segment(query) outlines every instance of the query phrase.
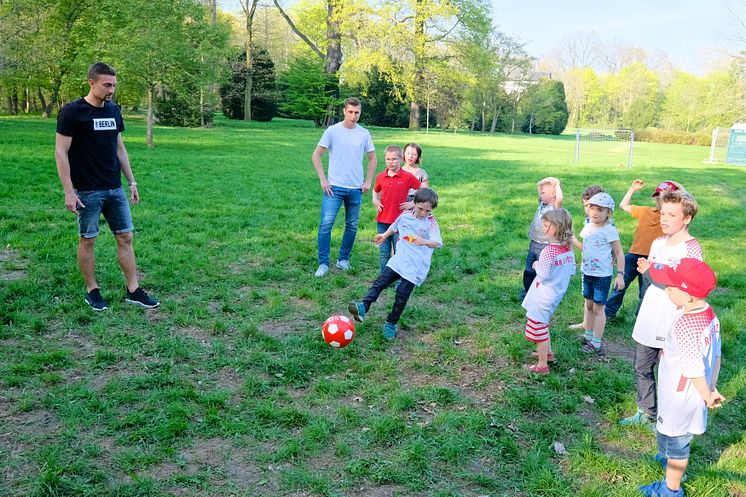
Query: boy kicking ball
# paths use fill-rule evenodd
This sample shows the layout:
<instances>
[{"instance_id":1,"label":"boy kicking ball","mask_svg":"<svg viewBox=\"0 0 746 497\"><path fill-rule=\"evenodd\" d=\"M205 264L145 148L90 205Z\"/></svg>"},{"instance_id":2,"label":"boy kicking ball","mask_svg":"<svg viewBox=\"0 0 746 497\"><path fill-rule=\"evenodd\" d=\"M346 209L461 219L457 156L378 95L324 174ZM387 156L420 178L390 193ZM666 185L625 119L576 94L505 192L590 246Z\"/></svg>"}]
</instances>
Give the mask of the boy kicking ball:
<instances>
[{"instance_id":1,"label":"boy kicking ball","mask_svg":"<svg viewBox=\"0 0 746 497\"><path fill-rule=\"evenodd\" d=\"M350 303L348 308L355 320L362 322L372 303L376 301L382 291L401 278L396 288L395 302L383 328L383 337L389 341L395 337L399 319L415 286L422 285L429 271L433 250L442 246L442 241L438 224L430 212L438 206L438 195L430 188L421 188L415 193L413 210L402 213L386 231L373 237L376 243L381 244L389 237L398 233L395 255L388 262L371 286L362 301Z\"/></svg>"},{"instance_id":2,"label":"boy kicking ball","mask_svg":"<svg viewBox=\"0 0 746 497\"><path fill-rule=\"evenodd\" d=\"M664 343L659 368L658 395L659 404L656 431L659 458L666 468L665 478L639 488L646 497L684 497L684 492L681 483L690 456L690 445L693 435L705 433L708 412L708 408L719 407L725 399L716 389L721 360L721 343L718 320L709 304L704 300L716 285L715 275L707 264L695 258L684 258L676 265L652 264L648 274L655 284L666 286L667 295L673 304L683 309L683 313L676 319Z\"/></svg>"}]
</instances>

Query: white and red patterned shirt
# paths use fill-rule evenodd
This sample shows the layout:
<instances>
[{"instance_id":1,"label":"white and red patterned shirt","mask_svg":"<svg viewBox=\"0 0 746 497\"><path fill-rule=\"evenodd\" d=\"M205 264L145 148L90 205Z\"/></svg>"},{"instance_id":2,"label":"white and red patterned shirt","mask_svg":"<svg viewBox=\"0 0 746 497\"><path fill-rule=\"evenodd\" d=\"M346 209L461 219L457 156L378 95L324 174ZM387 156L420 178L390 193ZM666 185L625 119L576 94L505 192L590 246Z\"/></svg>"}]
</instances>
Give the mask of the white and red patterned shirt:
<instances>
[{"instance_id":1,"label":"white and red patterned shirt","mask_svg":"<svg viewBox=\"0 0 746 497\"><path fill-rule=\"evenodd\" d=\"M423 283L430 269L433 249L424 245L414 245L414 240L419 237L424 240L435 241L438 247L443 245L438 223L434 217L430 215L422 219L416 217L413 210L408 210L401 214L390 227L398 236L395 254L386 265L405 279L418 286Z\"/></svg>"},{"instance_id":2,"label":"white and red patterned shirt","mask_svg":"<svg viewBox=\"0 0 746 497\"><path fill-rule=\"evenodd\" d=\"M658 416L657 429L660 433L670 436L680 436L688 433L700 434L705 432L708 410L705 402L690 380L694 378L705 377L710 386L717 359L721 354L720 324L712 308L708 304L706 308L691 312L684 312L678 317L670 331L669 338L664 343L659 369L658 386Z\"/></svg>"},{"instance_id":3,"label":"white and red patterned shirt","mask_svg":"<svg viewBox=\"0 0 746 497\"><path fill-rule=\"evenodd\" d=\"M527 311L527 317L538 322L547 323L556 309L567 290L571 276L575 273L576 267L574 251L569 247L555 244L550 244L541 251L536 268L537 275L531 285L522 304Z\"/></svg>"},{"instance_id":4,"label":"white and red patterned shirt","mask_svg":"<svg viewBox=\"0 0 746 497\"><path fill-rule=\"evenodd\" d=\"M681 311L670 301L664 289L651 285L646 292L635 323L632 335L633 339L643 345L655 348L662 348L671 327ZM660 263L674 267L683 258L695 258L703 261L702 248L698 241L694 238L670 246L666 244L670 236L662 236L653 241L648 259L652 263Z\"/></svg>"}]
</instances>

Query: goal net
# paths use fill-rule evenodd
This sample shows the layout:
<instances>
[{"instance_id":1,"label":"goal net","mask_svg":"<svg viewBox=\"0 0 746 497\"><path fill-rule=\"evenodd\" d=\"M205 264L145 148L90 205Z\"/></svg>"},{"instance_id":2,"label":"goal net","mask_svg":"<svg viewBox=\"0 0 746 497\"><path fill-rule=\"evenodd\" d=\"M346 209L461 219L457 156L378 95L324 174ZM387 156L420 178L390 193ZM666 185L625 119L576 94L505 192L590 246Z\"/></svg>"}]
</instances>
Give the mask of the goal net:
<instances>
[{"instance_id":1,"label":"goal net","mask_svg":"<svg viewBox=\"0 0 746 497\"><path fill-rule=\"evenodd\" d=\"M576 136L574 152L574 163L578 164L603 167L632 167L634 144L634 132L630 129L579 128L576 132Z\"/></svg>"}]
</instances>

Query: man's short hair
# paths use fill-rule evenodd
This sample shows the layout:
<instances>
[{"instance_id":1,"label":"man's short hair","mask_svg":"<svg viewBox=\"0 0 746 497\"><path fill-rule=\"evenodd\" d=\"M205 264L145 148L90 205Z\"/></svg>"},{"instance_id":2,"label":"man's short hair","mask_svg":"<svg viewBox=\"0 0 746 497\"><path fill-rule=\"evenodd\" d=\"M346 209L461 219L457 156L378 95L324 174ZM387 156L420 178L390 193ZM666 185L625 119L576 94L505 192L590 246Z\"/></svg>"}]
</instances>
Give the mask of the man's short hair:
<instances>
[{"instance_id":1,"label":"man's short hair","mask_svg":"<svg viewBox=\"0 0 746 497\"><path fill-rule=\"evenodd\" d=\"M105 75L116 76L116 70L110 65L103 62L97 62L89 66L88 73L88 80L97 80L101 75Z\"/></svg>"},{"instance_id":2,"label":"man's short hair","mask_svg":"<svg viewBox=\"0 0 746 497\"><path fill-rule=\"evenodd\" d=\"M344 107L345 109L349 106L357 107L361 107L361 103L360 100L354 97L351 97L346 99L344 103Z\"/></svg>"}]
</instances>

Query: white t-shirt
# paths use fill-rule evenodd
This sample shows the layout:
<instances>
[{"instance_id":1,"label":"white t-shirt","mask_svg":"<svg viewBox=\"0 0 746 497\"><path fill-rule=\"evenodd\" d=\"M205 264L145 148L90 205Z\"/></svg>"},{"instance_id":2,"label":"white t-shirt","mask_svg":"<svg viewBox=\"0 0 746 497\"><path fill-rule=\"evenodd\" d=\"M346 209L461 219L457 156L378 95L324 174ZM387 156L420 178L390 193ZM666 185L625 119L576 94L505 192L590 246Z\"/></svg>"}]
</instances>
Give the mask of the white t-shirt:
<instances>
[{"instance_id":1,"label":"white t-shirt","mask_svg":"<svg viewBox=\"0 0 746 497\"><path fill-rule=\"evenodd\" d=\"M668 333L680 312L667 296L665 290L654 285L649 285L641 304L633 330L632 336L634 340L643 345L654 348L662 348ZM677 264L683 258L695 258L699 260L703 260L701 247L698 241L693 238L671 246L667 245L668 235L656 239L652 242L648 260L652 263L661 263L669 266Z\"/></svg>"},{"instance_id":2,"label":"white t-shirt","mask_svg":"<svg viewBox=\"0 0 746 497\"><path fill-rule=\"evenodd\" d=\"M584 275L600 277L607 277L613 274L612 256L613 256L612 242L620 240L619 235L615 226L610 223L598 227L590 223L583 227L580 236L583 240L582 261L581 271Z\"/></svg>"},{"instance_id":3,"label":"white t-shirt","mask_svg":"<svg viewBox=\"0 0 746 497\"><path fill-rule=\"evenodd\" d=\"M362 163L364 155L375 150L370 133L364 128L358 125L351 129L347 128L341 122L327 128L319 141L318 145L329 150L329 162L327 178L331 185L346 188L361 188L364 181L364 176Z\"/></svg>"},{"instance_id":4,"label":"white t-shirt","mask_svg":"<svg viewBox=\"0 0 746 497\"><path fill-rule=\"evenodd\" d=\"M707 305L705 309L694 312L684 312L676 320L664 344L659 368L658 387L658 417L656 429L661 433L672 437L690 434L705 433L708 409L705 402L692 383L691 378L705 377L710 388L714 368L717 359L721 354L720 324L711 307Z\"/></svg>"},{"instance_id":5,"label":"white t-shirt","mask_svg":"<svg viewBox=\"0 0 746 497\"><path fill-rule=\"evenodd\" d=\"M567 290L571 277L575 273L576 267L574 252L570 247L553 244L550 244L541 251L536 270L537 275L531 285L521 306L527 310L527 317L538 322L547 323L553 314Z\"/></svg>"},{"instance_id":6,"label":"white t-shirt","mask_svg":"<svg viewBox=\"0 0 746 497\"><path fill-rule=\"evenodd\" d=\"M388 261L387 265L405 279L419 286L423 283L429 271L432 255L434 249L423 245L416 245L412 243L413 237L419 237L425 240L432 240L437 242L438 246L442 246L442 241L438 223L432 215L420 220L410 211L406 211L399 216L390 227L393 231L398 233L398 241L396 245L395 255Z\"/></svg>"}]
</instances>

